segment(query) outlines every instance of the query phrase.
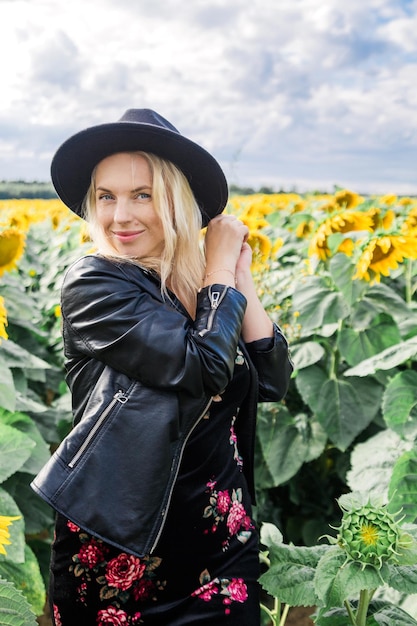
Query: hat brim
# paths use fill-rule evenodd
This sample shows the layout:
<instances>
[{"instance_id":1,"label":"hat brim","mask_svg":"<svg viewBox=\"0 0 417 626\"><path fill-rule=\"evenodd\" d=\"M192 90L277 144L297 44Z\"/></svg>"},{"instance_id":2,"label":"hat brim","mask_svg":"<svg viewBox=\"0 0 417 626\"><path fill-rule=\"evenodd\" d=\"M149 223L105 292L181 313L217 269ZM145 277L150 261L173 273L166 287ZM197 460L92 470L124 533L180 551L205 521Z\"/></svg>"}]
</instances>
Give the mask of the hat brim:
<instances>
[{"instance_id":1,"label":"hat brim","mask_svg":"<svg viewBox=\"0 0 417 626\"><path fill-rule=\"evenodd\" d=\"M149 124L123 121L90 127L72 136L60 146L51 162L51 178L58 195L67 206L78 215L82 217L82 205L90 184L93 170L100 161L113 154L130 151L142 151L152 153L174 163L186 176L201 211L204 226L214 217L222 212L226 205L228 197L228 188L226 179L220 166L213 156L202 147L178 133Z\"/></svg>"}]
</instances>

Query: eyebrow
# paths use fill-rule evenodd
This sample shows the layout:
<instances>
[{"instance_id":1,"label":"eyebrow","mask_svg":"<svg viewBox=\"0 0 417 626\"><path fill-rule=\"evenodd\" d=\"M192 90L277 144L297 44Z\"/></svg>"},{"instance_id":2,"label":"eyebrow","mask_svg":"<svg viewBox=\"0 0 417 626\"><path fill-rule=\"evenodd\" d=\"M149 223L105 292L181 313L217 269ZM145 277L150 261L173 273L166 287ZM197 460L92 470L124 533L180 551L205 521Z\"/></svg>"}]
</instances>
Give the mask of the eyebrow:
<instances>
[{"instance_id":1,"label":"eyebrow","mask_svg":"<svg viewBox=\"0 0 417 626\"><path fill-rule=\"evenodd\" d=\"M145 186L141 186L130 191L132 192L129 193L135 193L146 190L152 190L152 187L147 185L143 185ZM100 191L104 192L113 193L110 189L100 186L96 188L96 191Z\"/></svg>"}]
</instances>

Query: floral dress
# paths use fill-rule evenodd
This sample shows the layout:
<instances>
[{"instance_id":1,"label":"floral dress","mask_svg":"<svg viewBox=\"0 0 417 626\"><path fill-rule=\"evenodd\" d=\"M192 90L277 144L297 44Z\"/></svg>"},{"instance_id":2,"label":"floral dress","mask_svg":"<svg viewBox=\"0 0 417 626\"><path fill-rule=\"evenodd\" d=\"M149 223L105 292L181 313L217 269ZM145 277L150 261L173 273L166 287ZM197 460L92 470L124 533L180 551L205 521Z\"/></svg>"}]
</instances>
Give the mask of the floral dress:
<instances>
[{"instance_id":1,"label":"floral dress","mask_svg":"<svg viewBox=\"0 0 417 626\"><path fill-rule=\"evenodd\" d=\"M191 434L185 450L164 529L154 554L140 558L122 551L91 536L70 521L58 515L51 564L50 599L55 626L147 625L180 626L195 624L239 626L258 626L260 622L258 578L259 572L258 539L251 513L251 502L243 472L234 428L245 393L249 386L249 369L242 352L238 348L233 379L222 395L215 397L210 409ZM117 510L114 521L117 525Z\"/></svg>"}]
</instances>

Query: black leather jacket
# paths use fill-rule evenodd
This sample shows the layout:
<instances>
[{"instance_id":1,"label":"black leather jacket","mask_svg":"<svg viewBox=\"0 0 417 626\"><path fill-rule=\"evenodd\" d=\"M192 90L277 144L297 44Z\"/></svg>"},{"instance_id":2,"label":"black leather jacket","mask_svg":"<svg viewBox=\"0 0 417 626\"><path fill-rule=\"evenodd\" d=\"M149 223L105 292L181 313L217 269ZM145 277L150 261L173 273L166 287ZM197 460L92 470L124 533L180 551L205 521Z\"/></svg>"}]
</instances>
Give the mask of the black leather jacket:
<instances>
[{"instance_id":1,"label":"black leather jacket","mask_svg":"<svg viewBox=\"0 0 417 626\"><path fill-rule=\"evenodd\" d=\"M193 429L206 412L212 397L224 391L232 376L246 300L238 290L222 285L213 285L202 289L198 295L196 319L192 320L176 297L162 299L159 278L133 264L91 255L82 258L70 267L65 277L62 292L63 332L68 384L72 393L74 428L32 483L32 488L54 508L90 533L122 549L141 556L153 551L161 534L184 448ZM278 401L285 395L292 369L286 340L276 326L275 335L266 351L261 341L241 346L250 364L251 384L236 425L239 449L250 490L254 496L253 465L256 406L258 400Z\"/></svg>"}]
</instances>

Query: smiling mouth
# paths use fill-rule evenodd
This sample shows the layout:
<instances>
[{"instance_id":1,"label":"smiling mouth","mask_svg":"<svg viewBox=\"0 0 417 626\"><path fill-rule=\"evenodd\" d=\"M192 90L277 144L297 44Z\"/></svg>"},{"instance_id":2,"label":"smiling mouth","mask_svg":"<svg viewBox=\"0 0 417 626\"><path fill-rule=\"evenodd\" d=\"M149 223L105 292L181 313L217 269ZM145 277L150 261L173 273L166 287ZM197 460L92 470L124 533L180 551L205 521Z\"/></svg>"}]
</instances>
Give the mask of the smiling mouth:
<instances>
[{"instance_id":1,"label":"smiling mouth","mask_svg":"<svg viewBox=\"0 0 417 626\"><path fill-rule=\"evenodd\" d=\"M131 241L135 239L145 231L122 231L120 232L113 232L112 236L120 241L125 242Z\"/></svg>"}]
</instances>

